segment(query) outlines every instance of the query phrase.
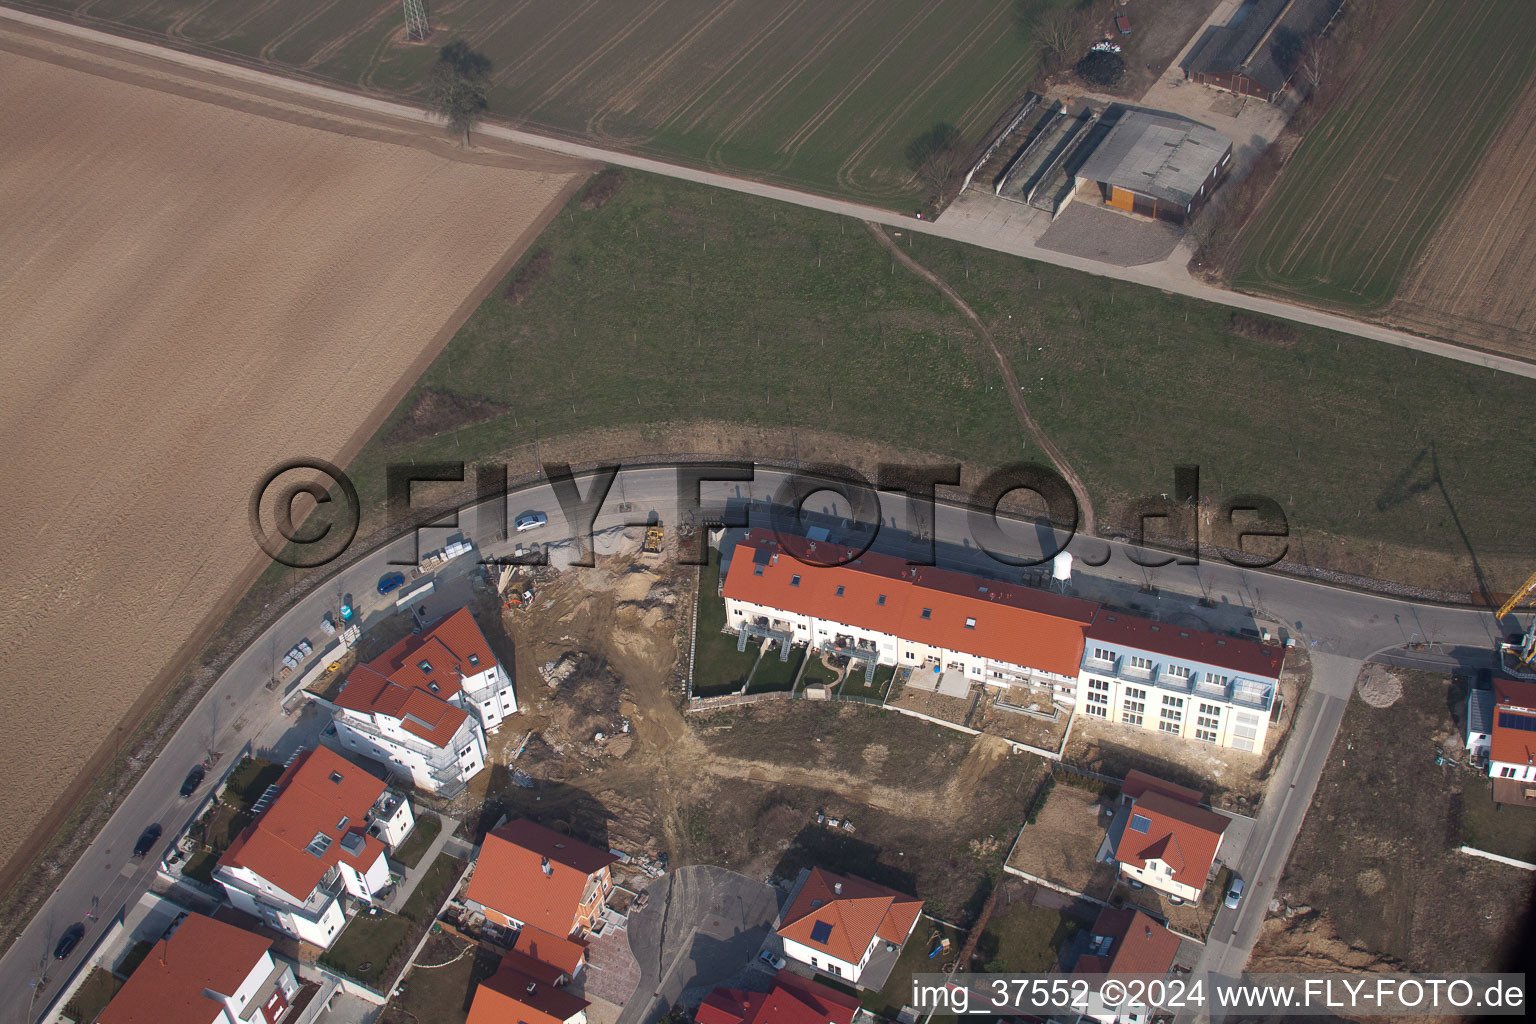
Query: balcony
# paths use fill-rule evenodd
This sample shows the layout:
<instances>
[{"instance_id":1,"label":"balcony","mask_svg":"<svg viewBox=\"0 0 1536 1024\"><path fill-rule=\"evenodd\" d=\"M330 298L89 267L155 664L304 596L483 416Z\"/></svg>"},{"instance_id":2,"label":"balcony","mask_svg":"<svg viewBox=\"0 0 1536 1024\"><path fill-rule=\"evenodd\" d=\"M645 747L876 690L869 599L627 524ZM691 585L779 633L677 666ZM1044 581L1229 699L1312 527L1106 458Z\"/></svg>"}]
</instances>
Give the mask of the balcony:
<instances>
[{"instance_id":1,"label":"balcony","mask_svg":"<svg viewBox=\"0 0 1536 1024\"><path fill-rule=\"evenodd\" d=\"M444 750L419 741L408 740L382 732L368 720L348 716L336 719L340 726L373 739L389 748L410 753L419 759L430 773L442 770L458 771L457 758L452 750Z\"/></svg>"}]
</instances>

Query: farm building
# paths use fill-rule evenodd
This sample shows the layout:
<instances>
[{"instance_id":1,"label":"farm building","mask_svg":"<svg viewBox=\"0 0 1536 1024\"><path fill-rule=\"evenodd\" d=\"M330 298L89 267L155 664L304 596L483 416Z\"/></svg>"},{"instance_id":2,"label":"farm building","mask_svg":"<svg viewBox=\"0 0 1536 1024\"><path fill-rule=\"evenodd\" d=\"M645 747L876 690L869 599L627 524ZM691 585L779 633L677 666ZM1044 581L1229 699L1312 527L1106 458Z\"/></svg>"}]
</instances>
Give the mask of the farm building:
<instances>
[{"instance_id":1,"label":"farm building","mask_svg":"<svg viewBox=\"0 0 1536 1024\"><path fill-rule=\"evenodd\" d=\"M1204 125L1172 114L1127 109L1075 173L1076 195L1082 197L1097 194L1108 206L1180 224L1207 198L1231 163L1232 143L1226 136Z\"/></svg>"},{"instance_id":2,"label":"farm building","mask_svg":"<svg viewBox=\"0 0 1536 1024\"><path fill-rule=\"evenodd\" d=\"M1339 10L1342 0L1246 0L1225 25L1212 27L1191 50L1182 66L1187 80L1276 103L1295 76L1308 43L1325 30Z\"/></svg>"}]
</instances>

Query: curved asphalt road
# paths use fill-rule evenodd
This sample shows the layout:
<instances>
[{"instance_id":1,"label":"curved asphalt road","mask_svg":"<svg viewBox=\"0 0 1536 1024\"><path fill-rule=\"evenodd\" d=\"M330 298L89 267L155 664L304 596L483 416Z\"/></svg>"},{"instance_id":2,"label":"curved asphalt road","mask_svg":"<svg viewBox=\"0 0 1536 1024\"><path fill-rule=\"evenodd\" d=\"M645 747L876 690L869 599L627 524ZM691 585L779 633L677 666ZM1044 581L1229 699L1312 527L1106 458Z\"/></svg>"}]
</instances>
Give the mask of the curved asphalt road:
<instances>
[{"instance_id":1,"label":"curved asphalt road","mask_svg":"<svg viewBox=\"0 0 1536 1024\"><path fill-rule=\"evenodd\" d=\"M983 247L1100 276L1152 287L1206 301L1353 335L1535 379L1536 364L1482 352L1275 299L1240 294L1200 282L1161 263L1138 267L1118 267L1037 247L1027 241L976 225L945 220L925 221L865 205L492 124L479 127L476 134L587 160L607 163L753 195ZM440 128L441 120L421 108L285 77L2 7L0 19L48 32L65 35L181 67L289 94L299 100L324 103L364 113Z\"/></svg>"}]
</instances>

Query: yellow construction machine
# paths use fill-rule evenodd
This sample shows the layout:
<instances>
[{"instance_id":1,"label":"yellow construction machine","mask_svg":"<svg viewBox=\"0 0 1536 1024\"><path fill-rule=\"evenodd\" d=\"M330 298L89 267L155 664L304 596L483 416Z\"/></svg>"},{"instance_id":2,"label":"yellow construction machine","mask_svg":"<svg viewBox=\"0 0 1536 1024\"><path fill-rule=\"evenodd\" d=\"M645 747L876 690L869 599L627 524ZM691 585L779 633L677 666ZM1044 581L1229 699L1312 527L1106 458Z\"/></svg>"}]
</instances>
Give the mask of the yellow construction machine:
<instances>
[{"instance_id":1,"label":"yellow construction machine","mask_svg":"<svg viewBox=\"0 0 1536 1024\"><path fill-rule=\"evenodd\" d=\"M661 551L664 535L664 527L660 521L647 526L642 546L642 553L649 554L655 554Z\"/></svg>"},{"instance_id":2,"label":"yellow construction machine","mask_svg":"<svg viewBox=\"0 0 1536 1024\"><path fill-rule=\"evenodd\" d=\"M1536 619L1517 642L1501 643L1499 651L1500 661L1506 669L1529 671L1536 670L1536 625ZM1533 572L1510 596L1496 612L1496 620L1501 623L1504 618L1536 591L1536 572Z\"/></svg>"}]
</instances>

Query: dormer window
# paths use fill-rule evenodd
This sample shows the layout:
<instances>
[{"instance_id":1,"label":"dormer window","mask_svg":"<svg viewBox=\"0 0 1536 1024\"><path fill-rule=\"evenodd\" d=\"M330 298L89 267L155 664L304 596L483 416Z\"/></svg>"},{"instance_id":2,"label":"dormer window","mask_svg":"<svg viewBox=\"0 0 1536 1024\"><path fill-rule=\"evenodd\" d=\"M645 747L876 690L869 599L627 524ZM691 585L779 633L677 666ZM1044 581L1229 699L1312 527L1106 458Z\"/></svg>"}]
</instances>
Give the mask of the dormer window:
<instances>
[{"instance_id":1,"label":"dormer window","mask_svg":"<svg viewBox=\"0 0 1536 1024\"><path fill-rule=\"evenodd\" d=\"M428 660L422 659L418 664L418 668L424 673L432 673L432 666Z\"/></svg>"},{"instance_id":2,"label":"dormer window","mask_svg":"<svg viewBox=\"0 0 1536 1024\"><path fill-rule=\"evenodd\" d=\"M479 665L479 659L477 654L471 653L468 657L469 666L475 667Z\"/></svg>"}]
</instances>

